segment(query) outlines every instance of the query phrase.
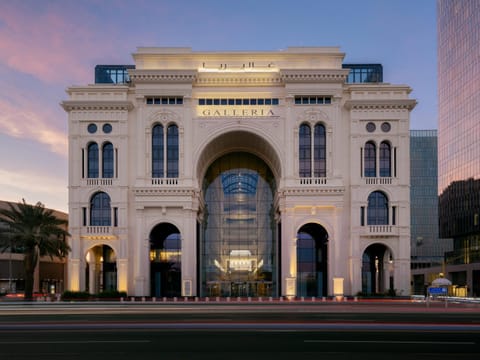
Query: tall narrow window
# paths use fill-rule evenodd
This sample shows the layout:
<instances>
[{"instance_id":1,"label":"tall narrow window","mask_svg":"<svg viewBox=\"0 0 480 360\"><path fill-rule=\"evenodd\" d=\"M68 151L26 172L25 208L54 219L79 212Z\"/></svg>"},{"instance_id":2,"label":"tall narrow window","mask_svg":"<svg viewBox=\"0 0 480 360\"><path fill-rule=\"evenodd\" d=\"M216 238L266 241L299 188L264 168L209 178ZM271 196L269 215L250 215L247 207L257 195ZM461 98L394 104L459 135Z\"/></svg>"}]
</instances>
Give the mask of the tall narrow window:
<instances>
[{"instance_id":1,"label":"tall narrow window","mask_svg":"<svg viewBox=\"0 0 480 360\"><path fill-rule=\"evenodd\" d=\"M90 226L111 226L111 216L110 199L109 195L104 192L98 192L92 196L90 203Z\"/></svg>"},{"instance_id":2,"label":"tall narrow window","mask_svg":"<svg viewBox=\"0 0 480 360\"><path fill-rule=\"evenodd\" d=\"M118 178L118 149L115 149L115 168L114 173L116 178Z\"/></svg>"},{"instance_id":3,"label":"tall narrow window","mask_svg":"<svg viewBox=\"0 0 480 360\"><path fill-rule=\"evenodd\" d=\"M82 178L85 178L85 149L82 148Z\"/></svg>"},{"instance_id":4,"label":"tall narrow window","mask_svg":"<svg viewBox=\"0 0 480 360\"><path fill-rule=\"evenodd\" d=\"M88 169L87 174L88 178L98 178L99 176L99 156L98 145L95 143L91 143L88 147Z\"/></svg>"},{"instance_id":5,"label":"tall narrow window","mask_svg":"<svg viewBox=\"0 0 480 360\"><path fill-rule=\"evenodd\" d=\"M376 147L374 143L370 141L365 144L364 153L364 176L367 177L376 177Z\"/></svg>"},{"instance_id":6,"label":"tall narrow window","mask_svg":"<svg viewBox=\"0 0 480 360\"><path fill-rule=\"evenodd\" d=\"M380 176L383 177L391 177L391 148L389 143L385 141L381 143L380 148Z\"/></svg>"},{"instance_id":7,"label":"tall narrow window","mask_svg":"<svg viewBox=\"0 0 480 360\"><path fill-rule=\"evenodd\" d=\"M387 197L384 193L379 191L375 191L370 194L368 198L367 219L367 225L388 225L388 201Z\"/></svg>"},{"instance_id":8,"label":"tall narrow window","mask_svg":"<svg viewBox=\"0 0 480 360\"><path fill-rule=\"evenodd\" d=\"M113 146L111 143L106 143L103 145L102 152L102 177L105 178L113 178L114 172Z\"/></svg>"},{"instance_id":9,"label":"tall narrow window","mask_svg":"<svg viewBox=\"0 0 480 360\"><path fill-rule=\"evenodd\" d=\"M314 177L326 177L326 135L325 128L322 124L317 124L314 128Z\"/></svg>"},{"instance_id":10,"label":"tall narrow window","mask_svg":"<svg viewBox=\"0 0 480 360\"><path fill-rule=\"evenodd\" d=\"M164 129L162 125L155 125L152 130L152 178L162 178L164 175Z\"/></svg>"},{"instance_id":11,"label":"tall narrow window","mask_svg":"<svg viewBox=\"0 0 480 360\"><path fill-rule=\"evenodd\" d=\"M398 176L397 175L397 149L395 146L394 151L394 158L393 163L394 173L394 177Z\"/></svg>"},{"instance_id":12,"label":"tall narrow window","mask_svg":"<svg viewBox=\"0 0 480 360\"><path fill-rule=\"evenodd\" d=\"M178 177L179 173L179 148L178 127L175 125L170 125L167 129L167 178L173 178Z\"/></svg>"},{"instance_id":13,"label":"tall narrow window","mask_svg":"<svg viewBox=\"0 0 480 360\"><path fill-rule=\"evenodd\" d=\"M311 169L311 130L310 126L306 124L302 124L299 129L299 177L311 177L312 174Z\"/></svg>"}]
</instances>

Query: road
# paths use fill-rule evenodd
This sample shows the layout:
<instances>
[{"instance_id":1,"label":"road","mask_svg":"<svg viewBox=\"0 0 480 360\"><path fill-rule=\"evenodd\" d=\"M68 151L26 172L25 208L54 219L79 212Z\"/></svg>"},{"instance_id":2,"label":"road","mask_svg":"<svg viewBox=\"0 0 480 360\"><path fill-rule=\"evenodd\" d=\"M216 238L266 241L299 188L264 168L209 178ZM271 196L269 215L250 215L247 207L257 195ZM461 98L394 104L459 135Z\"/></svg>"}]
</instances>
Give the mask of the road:
<instances>
[{"instance_id":1,"label":"road","mask_svg":"<svg viewBox=\"0 0 480 360\"><path fill-rule=\"evenodd\" d=\"M480 307L464 305L451 306L447 309L437 304L427 308L421 304L385 302L387 303L327 304L289 303L285 304L177 304L103 303L71 304L58 303L46 304L0 304L0 359L151 359L243 359L388 359L480 359Z\"/></svg>"}]
</instances>

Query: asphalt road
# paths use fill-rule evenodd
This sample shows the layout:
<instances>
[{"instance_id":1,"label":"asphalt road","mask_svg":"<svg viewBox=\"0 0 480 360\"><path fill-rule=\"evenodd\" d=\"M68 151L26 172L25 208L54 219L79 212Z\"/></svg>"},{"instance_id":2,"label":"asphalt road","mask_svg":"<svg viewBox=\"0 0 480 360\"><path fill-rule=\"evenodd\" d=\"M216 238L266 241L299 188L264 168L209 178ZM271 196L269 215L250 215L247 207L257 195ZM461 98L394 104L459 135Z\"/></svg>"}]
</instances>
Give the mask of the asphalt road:
<instances>
[{"instance_id":1,"label":"asphalt road","mask_svg":"<svg viewBox=\"0 0 480 360\"><path fill-rule=\"evenodd\" d=\"M421 304L384 303L380 304L216 304L65 304L0 304L0 359L152 359L243 359L388 359L480 359L480 308L476 306L451 306L447 309L437 304L427 308Z\"/></svg>"}]
</instances>

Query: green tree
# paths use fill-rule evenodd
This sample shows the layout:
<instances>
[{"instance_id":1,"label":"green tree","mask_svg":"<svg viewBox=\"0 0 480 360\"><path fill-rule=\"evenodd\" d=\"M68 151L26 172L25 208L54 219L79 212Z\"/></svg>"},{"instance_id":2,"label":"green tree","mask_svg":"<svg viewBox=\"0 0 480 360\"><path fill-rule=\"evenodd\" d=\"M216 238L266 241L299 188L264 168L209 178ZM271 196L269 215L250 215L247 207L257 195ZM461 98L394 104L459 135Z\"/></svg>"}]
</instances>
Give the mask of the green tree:
<instances>
[{"instance_id":1,"label":"green tree","mask_svg":"<svg viewBox=\"0 0 480 360\"><path fill-rule=\"evenodd\" d=\"M13 249L24 254L25 288L25 299L30 301L33 297L34 273L38 262L39 256L46 256L64 258L70 250L65 237L69 235L66 229L67 221L58 218L54 215L53 210L45 209L44 205L39 202L35 205L30 205L23 200L17 204L8 203L9 208L5 209L0 209L0 232L4 235L0 237L0 252L11 251Z\"/></svg>"}]
</instances>

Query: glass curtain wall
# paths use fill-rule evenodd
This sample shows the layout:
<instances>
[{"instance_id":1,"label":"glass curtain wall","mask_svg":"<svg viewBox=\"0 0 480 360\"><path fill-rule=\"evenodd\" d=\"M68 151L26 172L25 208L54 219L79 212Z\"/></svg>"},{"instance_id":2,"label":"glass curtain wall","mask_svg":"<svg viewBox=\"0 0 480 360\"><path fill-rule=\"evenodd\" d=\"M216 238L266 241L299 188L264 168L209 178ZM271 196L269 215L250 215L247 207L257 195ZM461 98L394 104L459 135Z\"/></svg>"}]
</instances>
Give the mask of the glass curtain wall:
<instances>
[{"instance_id":1,"label":"glass curtain wall","mask_svg":"<svg viewBox=\"0 0 480 360\"><path fill-rule=\"evenodd\" d=\"M277 292L276 283L277 271L276 228L273 204L275 189L275 180L269 168L262 160L248 153L231 153L220 158L211 165L205 177L203 189L205 204L205 215L203 219L199 248L200 252L201 296L243 297L248 296L275 296Z\"/></svg>"}]
</instances>

